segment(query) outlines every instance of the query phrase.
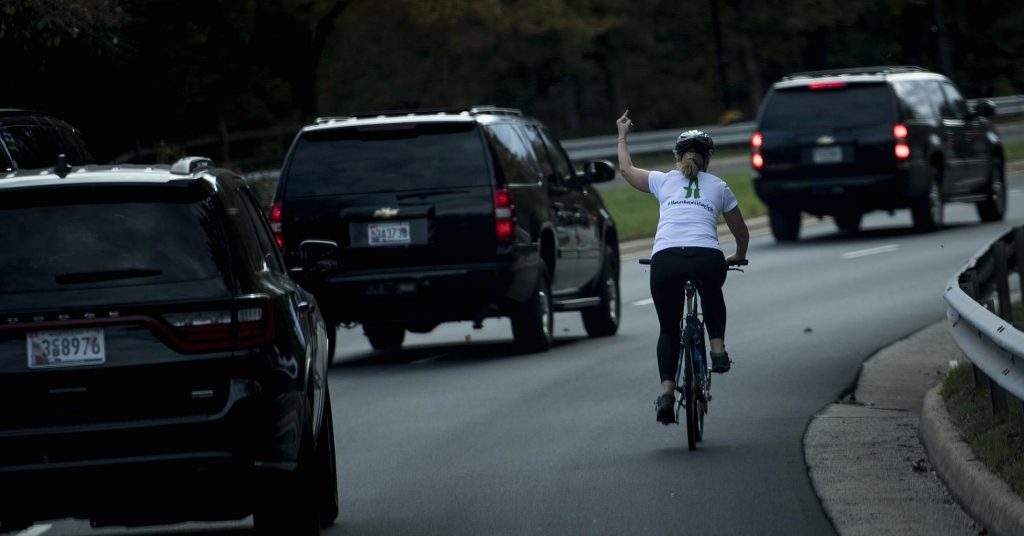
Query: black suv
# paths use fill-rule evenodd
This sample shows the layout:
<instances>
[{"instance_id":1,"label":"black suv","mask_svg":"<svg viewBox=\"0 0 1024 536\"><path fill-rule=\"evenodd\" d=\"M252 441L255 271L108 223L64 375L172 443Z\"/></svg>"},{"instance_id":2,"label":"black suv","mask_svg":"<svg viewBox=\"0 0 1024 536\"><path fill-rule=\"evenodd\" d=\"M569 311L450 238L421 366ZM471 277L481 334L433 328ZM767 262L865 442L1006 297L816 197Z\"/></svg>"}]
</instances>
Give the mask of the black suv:
<instances>
[{"instance_id":1,"label":"black suv","mask_svg":"<svg viewBox=\"0 0 1024 536\"><path fill-rule=\"evenodd\" d=\"M314 297L289 279L263 212L243 179L200 158L188 158L169 166L103 166L14 173L0 177L0 236L5 252L0 258L0 433L0 488L8 491L0 505L0 531L21 528L39 520L67 517L88 518L96 525L135 525L190 520L241 519L253 513L256 528L269 534L315 534L338 513L331 403L326 381L328 336Z\"/></svg>"},{"instance_id":2,"label":"black suv","mask_svg":"<svg viewBox=\"0 0 1024 536\"><path fill-rule=\"evenodd\" d=\"M615 334L620 317L618 241L614 222L591 183L613 180L616 170L606 161L588 162L580 173L542 123L515 110L489 107L375 113L320 119L299 132L285 160L270 215L292 275L316 295L330 324L361 323L374 349L396 349L402 344L406 330L425 333L445 321L474 321L478 327L485 317L510 316L515 341L522 351L546 351L552 344L554 311L580 310L591 337Z\"/></svg>"},{"instance_id":3,"label":"black suv","mask_svg":"<svg viewBox=\"0 0 1024 536\"><path fill-rule=\"evenodd\" d=\"M74 127L62 120L42 112L18 109L0 109L0 171L5 173L22 169L36 169L53 167L57 162L58 154L64 154L68 165L78 166L96 163L81 133Z\"/></svg>"},{"instance_id":4,"label":"black suv","mask_svg":"<svg viewBox=\"0 0 1024 536\"><path fill-rule=\"evenodd\" d=\"M917 67L888 66L798 73L787 76L770 88L761 106L751 143L755 191L768 207L772 232L778 241L796 240L802 212L833 217L840 230L857 231L864 212L911 208L915 229L932 231L942 226L944 202L974 202L982 222L1002 220L1006 204L1005 169L1002 142L988 118L994 114L994 104L986 99L968 103L947 77Z\"/></svg>"}]
</instances>

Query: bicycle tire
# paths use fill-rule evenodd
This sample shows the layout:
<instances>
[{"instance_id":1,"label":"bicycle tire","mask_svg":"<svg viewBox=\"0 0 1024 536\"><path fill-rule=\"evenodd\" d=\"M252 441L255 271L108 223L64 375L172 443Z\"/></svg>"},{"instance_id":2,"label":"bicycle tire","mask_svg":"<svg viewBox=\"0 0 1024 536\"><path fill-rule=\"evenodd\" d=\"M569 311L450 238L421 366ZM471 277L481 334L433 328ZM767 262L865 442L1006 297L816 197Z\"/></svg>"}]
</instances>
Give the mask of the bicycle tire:
<instances>
[{"instance_id":1,"label":"bicycle tire","mask_svg":"<svg viewBox=\"0 0 1024 536\"><path fill-rule=\"evenodd\" d=\"M688 449L695 451L700 432L698 428L699 410L697 404L696 387L694 383L692 331L688 328L684 332L684 342L681 349L683 365L683 401L684 407Z\"/></svg>"}]
</instances>

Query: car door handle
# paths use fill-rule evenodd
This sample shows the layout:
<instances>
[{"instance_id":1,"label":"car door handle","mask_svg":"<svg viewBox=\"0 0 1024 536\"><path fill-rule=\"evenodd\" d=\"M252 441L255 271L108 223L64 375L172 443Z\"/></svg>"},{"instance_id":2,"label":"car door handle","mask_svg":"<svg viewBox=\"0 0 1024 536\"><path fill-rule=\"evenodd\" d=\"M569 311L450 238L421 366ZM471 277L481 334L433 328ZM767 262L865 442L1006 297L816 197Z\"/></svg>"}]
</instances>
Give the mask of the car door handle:
<instances>
[{"instance_id":1,"label":"car door handle","mask_svg":"<svg viewBox=\"0 0 1024 536\"><path fill-rule=\"evenodd\" d=\"M306 301L305 300L299 302L297 307L300 312L308 312L313 310L313 306L312 302Z\"/></svg>"}]
</instances>

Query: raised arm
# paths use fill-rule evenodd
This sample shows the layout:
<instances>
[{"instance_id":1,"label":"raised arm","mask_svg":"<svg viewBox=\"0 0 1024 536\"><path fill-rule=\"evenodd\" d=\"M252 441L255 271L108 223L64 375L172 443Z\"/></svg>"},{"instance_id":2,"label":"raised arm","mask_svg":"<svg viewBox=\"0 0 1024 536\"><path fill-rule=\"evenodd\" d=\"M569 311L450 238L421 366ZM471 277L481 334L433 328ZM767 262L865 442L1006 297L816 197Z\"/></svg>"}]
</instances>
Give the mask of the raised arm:
<instances>
[{"instance_id":1,"label":"raised arm","mask_svg":"<svg viewBox=\"0 0 1024 536\"><path fill-rule=\"evenodd\" d=\"M648 179L651 171L635 167L632 162L626 138L632 127L632 122L628 117L628 109L616 122L618 132L617 151L620 171L627 182L635 188L646 193L650 193L649 184Z\"/></svg>"},{"instance_id":2,"label":"raised arm","mask_svg":"<svg viewBox=\"0 0 1024 536\"><path fill-rule=\"evenodd\" d=\"M749 232L739 207L738 206L732 210L723 214L723 217L730 231L734 236L736 244L736 253L728 258L728 260L744 260L746 256L749 240Z\"/></svg>"}]
</instances>

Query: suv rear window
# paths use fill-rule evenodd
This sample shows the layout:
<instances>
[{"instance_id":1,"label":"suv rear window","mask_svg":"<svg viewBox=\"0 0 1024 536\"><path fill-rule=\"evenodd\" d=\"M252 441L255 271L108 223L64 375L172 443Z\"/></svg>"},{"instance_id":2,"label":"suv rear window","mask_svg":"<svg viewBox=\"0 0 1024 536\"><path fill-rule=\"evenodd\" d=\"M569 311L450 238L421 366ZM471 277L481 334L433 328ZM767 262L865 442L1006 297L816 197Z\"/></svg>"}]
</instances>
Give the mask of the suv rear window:
<instances>
[{"instance_id":1,"label":"suv rear window","mask_svg":"<svg viewBox=\"0 0 1024 536\"><path fill-rule=\"evenodd\" d=\"M229 267L225 237L217 208L210 197L197 198L194 192L169 192L165 187L136 194L119 195L116 201L88 202L89 192L76 189L65 191L53 189L7 194L0 204L0 241L5 251L0 258L0 295L42 291L121 287L205 280L224 280Z\"/></svg>"},{"instance_id":2,"label":"suv rear window","mask_svg":"<svg viewBox=\"0 0 1024 536\"><path fill-rule=\"evenodd\" d=\"M407 123L398 125L370 126L307 132L296 143L285 180L285 196L290 198L340 194L483 186L490 184L486 153L481 136L474 123Z\"/></svg>"},{"instance_id":3,"label":"suv rear window","mask_svg":"<svg viewBox=\"0 0 1024 536\"><path fill-rule=\"evenodd\" d=\"M896 109L892 91L885 84L856 84L840 88L813 90L804 88L777 90L765 106L761 120L761 128L765 130L800 127L851 127L896 122Z\"/></svg>"}]
</instances>

